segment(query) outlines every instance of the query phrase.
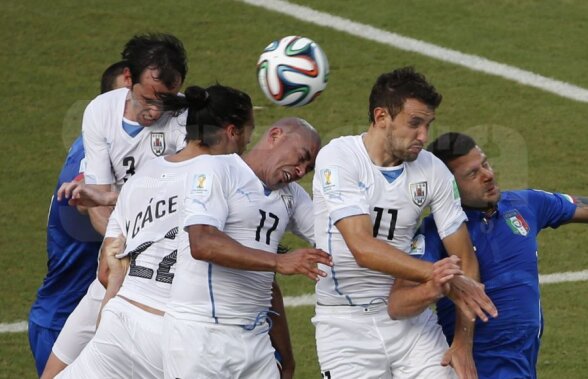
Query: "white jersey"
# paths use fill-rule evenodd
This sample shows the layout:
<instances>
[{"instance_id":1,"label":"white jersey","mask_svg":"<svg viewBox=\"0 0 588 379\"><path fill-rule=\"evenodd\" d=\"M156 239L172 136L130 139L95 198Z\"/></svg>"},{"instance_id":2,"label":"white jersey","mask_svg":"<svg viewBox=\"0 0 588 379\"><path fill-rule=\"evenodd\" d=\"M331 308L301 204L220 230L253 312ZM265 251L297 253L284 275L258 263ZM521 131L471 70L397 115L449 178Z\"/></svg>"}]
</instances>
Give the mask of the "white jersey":
<instances>
[{"instance_id":1,"label":"white jersey","mask_svg":"<svg viewBox=\"0 0 588 379\"><path fill-rule=\"evenodd\" d=\"M185 232L179 230L183 204L182 200L189 168L197 162L199 157L180 162L169 162L163 157L149 161L123 186L116 206L110 218L105 237L115 237L121 234L126 237L126 246L124 252L117 257L130 256L130 267L119 294L128 298L157 309L164 310L168 300L174 273L180 235Z\"/></svg>"},{"instance_id":2,"label":"white jersey","mask_svg":"<svg viewBox=\"0 0 588 379\"><path fill-rule=\"evenodd\" d=\"M317 247L331 253L334 264L332 268L321 266L329 275L316 283L317 303L323 305L352 305L367 304L379 298L387 299L394 279L391 275L360 267L354 259L335 223L343 218L356 215L369 215L374 227L374 236L405 252L409 252L412 239L424 209L430 205L442 239L453 233L467 219L461 207L458 190L453 176L442 162L428 151L422 151L415 161L403 163L393 168L378 167L373 164L363 143L363 135L342 137L333 140L320 151L317 157L313 186L315 221L315 234ZM396 179L389 183L383 172L387 174L394 170L402 170Z\"/></svg>"},{"instance_id":3,"label":"white jersey","mask_svg":"<svg viewBox=\"0 0 588 379\"><path fill-rule=\"evenodd\" d=\"M139 133L133 137L124 130L122 125L126 99L129 89L121 88L100 95L93 100L86 108L83 116L82 129L86 159L85 181L89 184L115 184L119 187L147 161L159 156L177 152L184 146L186 111L176 118L165 112L159 120L149 127L143 127Z\"/></svg>"},{"instance_id":4,"label":"white jersey","mask_svg":"<svg viewBox=\"0 0 588 379\"><path fill-rule=\"evenodd\" d=\"M287 229L311 242L313 237L312 201L302 187L293 182L279 190L266 191L262 183L247 164L237 154L221 156L206 156L195 165L189 177L184 207L183 226L201 224L214 226L245 246L276 253L278 244ZM274 272L256 272L228 268L192 258L189 243L183 243L179 252L176 273L172 287L171 300L166 311L178 319L244 325L252 323L260 313L266 312L271 304L271 290Z\"/></svg>"}]
</instances>

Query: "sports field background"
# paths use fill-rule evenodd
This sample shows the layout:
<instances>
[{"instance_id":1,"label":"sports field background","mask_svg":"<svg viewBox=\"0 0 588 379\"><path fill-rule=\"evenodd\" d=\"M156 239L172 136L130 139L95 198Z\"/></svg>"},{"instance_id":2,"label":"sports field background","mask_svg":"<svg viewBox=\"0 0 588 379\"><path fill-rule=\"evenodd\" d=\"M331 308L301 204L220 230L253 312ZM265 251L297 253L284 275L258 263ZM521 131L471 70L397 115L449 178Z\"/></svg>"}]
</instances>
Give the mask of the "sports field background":
<instances>
[{"instance_id":1,"label":"sports field background","mask_svg":"<svg viewBox=\"0 0 588 379\"><path fill-rule=\"evenodd\" d=\"M444 96L431 137L450 130L471 132L481 141L495 167L502 188L533 188L588 195L587 144L588 105L494 76L366 40L235 1L200 1L178 0L173 2L61 1L20 0L0 2L0 62L2 81L0 88L1 213L0 230L0 323L24 321L45 272L45 228L48 205L66 150L76 134L84 104L98 93L100 73L118 58L123 45L133 34L154 31L174 33L184 42L189 55L190 68L186 84L208 85L217 82L246 90L260 109L256 114L258 132L280 117L294 115L307 119L321 131L325 142L338 135L362 132L367 126L367 99L376 75L407 64L426 74ZM585 43L588 36L588 3L578 0L498 0L490 2L475 0L416 0L409 2L332 0L295 1L299 4L437 45L500 62L588 89L588 50ZM331 72L327 89L313 104L300 109L279 108L270 104L258 87L255 75L256 58L271 40L293 34L304 35L317 41L329 57ZM588 370L587 281L542 286L546 325L539 367L540 378L585 378ZM569 226L557 231L545 231L540 238L540 270L542 274L588 269L588 234L585 226ZM320 378L315 355L311 305L287 309L297 362L297 378ZM35 372L25 333L0 333L0 378L35 378ZM312 283L302 278L280 278L284 295L294 296L312 292Z\"/></svg>"}]
</instances>

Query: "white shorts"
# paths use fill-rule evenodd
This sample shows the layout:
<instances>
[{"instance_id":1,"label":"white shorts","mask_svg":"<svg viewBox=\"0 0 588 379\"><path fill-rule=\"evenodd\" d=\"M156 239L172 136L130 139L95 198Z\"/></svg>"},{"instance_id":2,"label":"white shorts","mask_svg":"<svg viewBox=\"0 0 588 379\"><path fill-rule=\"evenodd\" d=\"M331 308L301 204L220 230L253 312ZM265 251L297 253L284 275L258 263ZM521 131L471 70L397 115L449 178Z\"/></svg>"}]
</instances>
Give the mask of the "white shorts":
<instances>
[{"instance_id":1,"label":"white shorts","mask_svg":"<svg viewBox=\"0 0 588 379\"><path fill-rule=\"evenodd\" d=\"M163 344L163 360L165 379L207 379L211 378L220 379L279 379L280 375L276 362L272 345L267 330L267 324L263 324L249 331L240 326L181 320L166 313L164 317Z\"/></svg>"},{"instance_id":2,"label":"white shorts","mask_svg":"<svg viewBox=\"0 0 588 379\"><path fill-rule=\"evenodd\" d=\"M312 321L316 328L317 352L323 378L344 379L392 378L396 379L423 378L439 379L446 378L456 378L453 368L441 366L442 357L449 347L440 327L436 322L436 316L429 308L418 316L404 320L392 320L388 314L386 304L377 304L365 307L359 306L316 306L316 314Z\"/></svg>"},{"instance_id":3,"label":"white shorts","mask_svg":"<svg viewBox=\"0 0 588 379\"><path fill-rule=\"evenodd\" d=\"M118 378L154 379L163 377L162 365L161 337L164 317L147 312L119 297L113 297L105 306L103 310L100 324L96 334L87 345L76 360L55 378L89 379Z\"/></svg>"},{"instance_id":4,"label":"white shorts","mask_svg":"<svg viewBox=\"0 0 588 379\"><path fill-rule=\"evenodd\" d=\"M68 365L74 361L94 335L96 330L96 324L102 300L105 294L105 289L96 278L90 285L86 294L68 318L55 343L52 348L52 352L63 362Z\"/></svg>"}]
</instances>

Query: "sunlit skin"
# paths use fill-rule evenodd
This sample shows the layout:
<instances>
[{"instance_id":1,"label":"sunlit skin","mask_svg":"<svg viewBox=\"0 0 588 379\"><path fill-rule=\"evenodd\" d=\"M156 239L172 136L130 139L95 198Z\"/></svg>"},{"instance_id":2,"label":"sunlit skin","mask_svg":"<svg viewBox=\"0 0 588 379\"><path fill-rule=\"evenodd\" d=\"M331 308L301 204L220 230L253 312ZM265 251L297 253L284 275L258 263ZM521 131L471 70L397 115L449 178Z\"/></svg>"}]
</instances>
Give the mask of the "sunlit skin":
<instances>
[{"instance_id":1,"label":"sunlit skin","mask_svg":"<svg viewBox=\"0 0 588 379\"><path fill-rule=\"evenodd\" d=\"M447 165L453 173L458 184L462 205L469 208L486 210L495 208L501 196L499 188L495 180L495 176L493 170L488 161L486 156L480 148L477 146L465 155L452 160Z\"/></svg>"},{"instance_id":2,"label":"sunlit skin","mask_svg":"<svg viewBox=\"0 0 588 379\"><path fill-rule=\"evenodd\" d=\"M306 174L314 169L316 156L320 147L320 140L316 134L308 130L303 130L293 133L287 133L282 129L275 128L275 130L270 131L270 148L275 150L272 154L268 154L268 159L263 162L262 167L256 172L267 188L273 190L278 189L291 182L299 180Z\"/></svg>"},{"instance_id":3,"label":"sunlit skin","mask_svg":"<svg viewBox=\"0 0 588 379\"><path fill-rule=\"evenodd\" d=\"M182 84L179 75L175 84L170 89L158 79L158 70L154 69L146 69L141 75L139 83L134 84L129 93L129 97L125 106L124 117L130 120L138 122L142 126L148 127L152 125L161 117L162 113L157 103L157 93L164 93L177 94Z\"/></svg>"},{"instance_id":4,"label":"sunlit skin","mask_svg":"<svg viewBox=\"0 0 588 379\"><path fill-rule=\"evenodd\" d=\"M374 109L374 122L363 140L374 164L383 167L389 167L398 165L405 161L409 162L415 160L423 149L428 139L428 132L431 124L435 119L435 110L417 99L406 99L403 108L393 119L388 108L378 107Z\"/></svg>"}]
</instances>

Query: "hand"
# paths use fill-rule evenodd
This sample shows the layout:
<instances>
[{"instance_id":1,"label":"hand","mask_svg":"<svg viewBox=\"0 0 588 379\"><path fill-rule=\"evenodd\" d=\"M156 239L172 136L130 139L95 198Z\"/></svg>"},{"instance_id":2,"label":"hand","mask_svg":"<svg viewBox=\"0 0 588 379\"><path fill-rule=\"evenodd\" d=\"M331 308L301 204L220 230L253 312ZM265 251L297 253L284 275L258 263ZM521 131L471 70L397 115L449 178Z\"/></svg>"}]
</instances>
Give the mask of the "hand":
<instances>
[{"instance_id":1,"label":"hand","mask_svg":"<svg viewBox=\"0 0 588 379\"><path fill-rule=\"evenodd\" d=\"M314 281L318 281L320 277L325 277L326 273L318 268L316 264L320 263L325 265L332 266L332 260L329 254L319 249L309 248L305 248L301 249L297 249L288 253L282 254L276 256L277 262L277 266L276 271L282 274L287 275L301 274L307 276Z\"/></svg>"},{"instance_id":2,"label":"hand","mask_svg":"<svg viewBox=\"0 0 588 379\"><path fill-rule=\"evenodd\" d=\"M476 379L478 378L475 364L472 353L471 345L469 346L458 343L454 342L444 355L441 364L443 366L452 365L459 379Z\"/></svg>"},{"instance_id":3,"label":"hand","mask_svg":"<svg viewBox=\"0 0 588 379\"><path fill-rule=\"evenodd\" d=\"M120 259L115 256L124 252L126 239L121 235L113 239L112 243L110 243L102 248L105 250L103 252L106 259L107 265L110 273L109 276L116 276L120 275L124 276L128 267L128 261L124 258Z\"/></svg>"},{"instance_id":4,"label":"hand","mask_svg":"<svg viewBox=\"0 0 588 379\"><path fill-rule=\"evenodd\" d=\"M464 275L459 275L450 280L450 290L448 296L454 303L465 315L469 319L473 321L477 316L484 322L488 321L487 313L493 317L497 317L498 313L496 308L484 291L484 285Z\"/></svg>"},{"instance_id":5,"label":"hand","mask_svg":"<svg viewBox=\"0 0 588 379\"><path fill-rule=\"evenodd\" d=\"M451 288L448 282L457 275L462 275L464 274L459 265L460 260L458 256L453 255L438 261L433 264L432 276L426 284L434 295L439 299L445 296L447 296Z\"/></svg>"},{"instance_id":6,"label":"hand","mask_svg":"<svg viewBox=\"0 0 588 379\"><path fill-rule=\"evenodd\" d=\"M90 207L114 205L116 203L117 193L100 191L91 185L87 185L81 182L74 181L64 183L61 185L57 193L58 202L64 199L69 199L67 203L71 206L77 206Z\"/></svg>"}]
</instances>

